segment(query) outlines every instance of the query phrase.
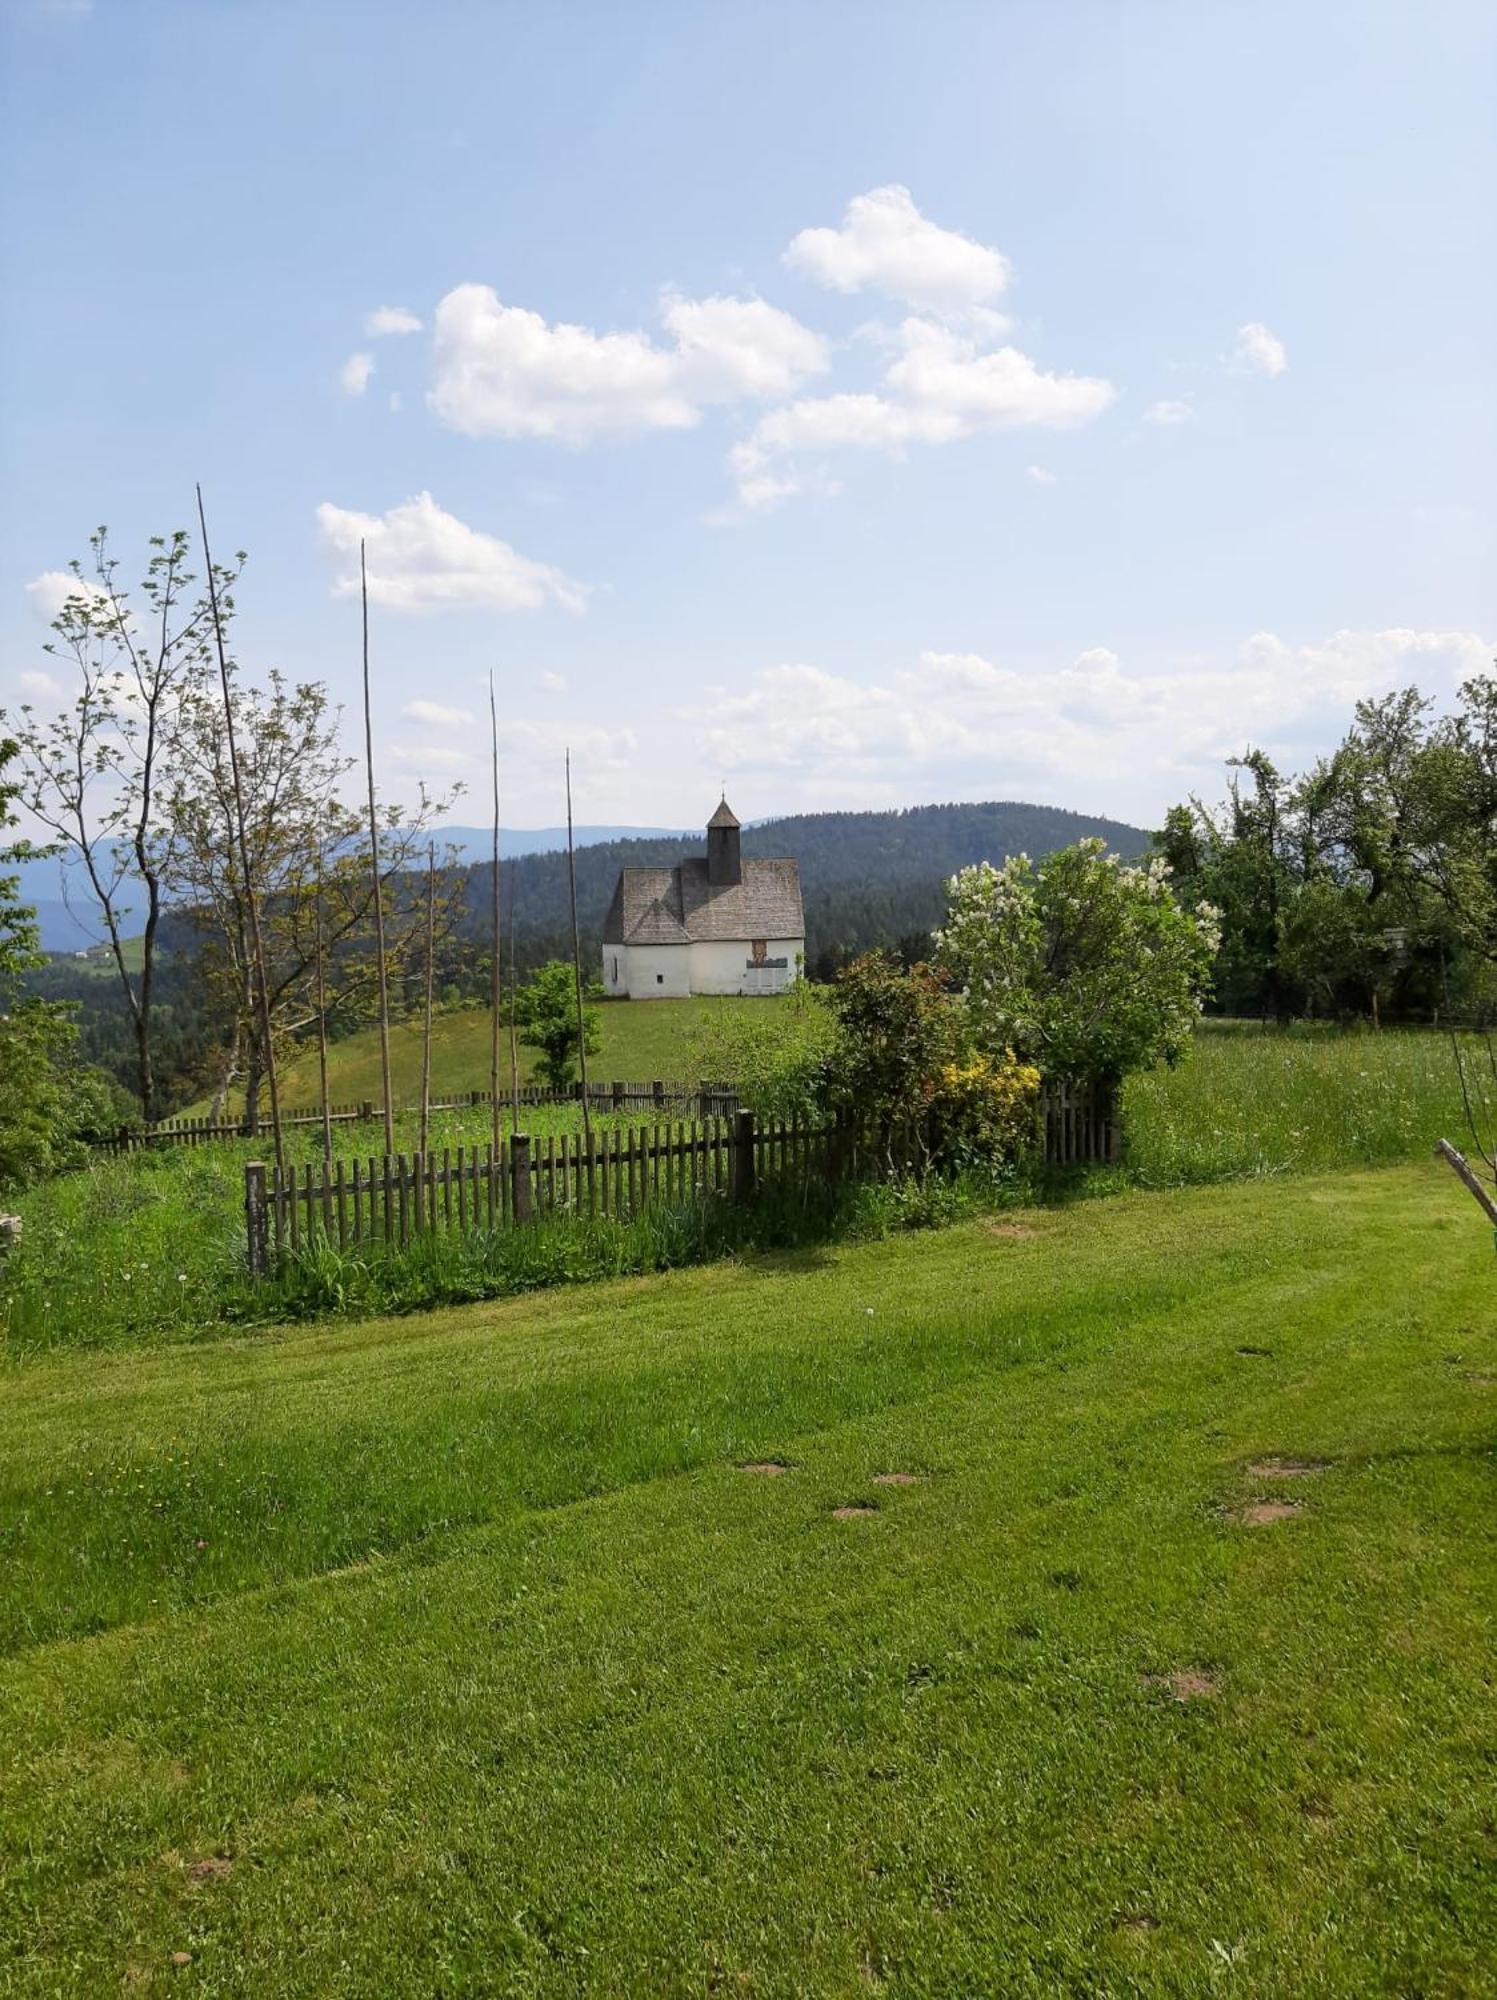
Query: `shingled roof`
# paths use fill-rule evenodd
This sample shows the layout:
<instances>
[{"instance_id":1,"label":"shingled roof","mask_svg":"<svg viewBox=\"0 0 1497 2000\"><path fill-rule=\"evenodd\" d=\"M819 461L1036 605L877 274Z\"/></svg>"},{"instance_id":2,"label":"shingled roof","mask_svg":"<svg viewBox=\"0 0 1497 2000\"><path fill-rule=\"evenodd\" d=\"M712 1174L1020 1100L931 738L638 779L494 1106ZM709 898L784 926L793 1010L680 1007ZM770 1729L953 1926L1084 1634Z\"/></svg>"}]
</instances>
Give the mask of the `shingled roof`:
<instances>
[{"instance_id":1,"label":"shingled roof","mask_svg":"<svg viewBox=\"0 0 1497 2000\"><path fill-rule=\"evenodd\" d=\"M739 883L715 886L709 882L706 859L694 857L674 867L635 867L622 869L603 927L604 944L682 944L697 941L724 942L800 938L805 931L797 862L792 859L744 860Z\"/></svg>"}]
</instances>

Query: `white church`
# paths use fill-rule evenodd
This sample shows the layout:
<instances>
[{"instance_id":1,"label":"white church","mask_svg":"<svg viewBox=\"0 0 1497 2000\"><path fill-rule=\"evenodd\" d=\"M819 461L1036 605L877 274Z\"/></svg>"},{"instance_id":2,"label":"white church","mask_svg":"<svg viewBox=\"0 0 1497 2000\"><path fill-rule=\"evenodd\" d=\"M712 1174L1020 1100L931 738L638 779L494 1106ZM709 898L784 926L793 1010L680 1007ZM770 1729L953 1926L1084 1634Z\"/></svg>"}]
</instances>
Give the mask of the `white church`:
<instances>
[{"instance_id":1,"label":"white church","mask_svg":"<svg viewBox=\"0 0 1497 2000\"><path fill-rule=\"evenodd\" d=\"M603 927L603 983L608 996L638 999L681 998L695 995L774 994L796 980L804 952L804 919L797 861L790 859L741 859L739 822L724 798L708 823L706 857L693 857L673 867L626 867L621 871Z\"/></svg>"}]
</instances>

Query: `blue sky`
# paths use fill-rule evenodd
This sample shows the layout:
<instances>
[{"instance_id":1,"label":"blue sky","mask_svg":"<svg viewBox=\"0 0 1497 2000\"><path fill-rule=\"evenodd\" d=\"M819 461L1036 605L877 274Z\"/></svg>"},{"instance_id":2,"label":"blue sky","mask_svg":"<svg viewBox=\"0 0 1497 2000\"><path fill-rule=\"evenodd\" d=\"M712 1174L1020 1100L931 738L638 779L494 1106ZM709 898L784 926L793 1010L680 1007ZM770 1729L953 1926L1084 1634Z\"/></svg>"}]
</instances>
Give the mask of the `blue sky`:
<instances>
[{"instance_id":1,"label":"blue sky","mask_svg":"<svg viewBox=\"0 0 1497 2000\"><path fill-rule=\"evenodd\" d=\"M218 546L249 549L239 645L245 663L356 690L358 603L345 593L361 531L370 543L378 761L392 790L466 779L481 799L485 675L500 685L510 823L555 823L563 743L574 745L580 818L694 822L726 787L741 814L1001 796L1039 799L1151 821L1251 741L1297 764L1335 741L1357 696L1414 680L1442 699L1492 654L1495 22L1491 5L714 5L507 6L4 0L0 704L46 704L48 581L103 520L129 562L149 534L186 521L201 478Z\"/></svg>"}]
</instances>

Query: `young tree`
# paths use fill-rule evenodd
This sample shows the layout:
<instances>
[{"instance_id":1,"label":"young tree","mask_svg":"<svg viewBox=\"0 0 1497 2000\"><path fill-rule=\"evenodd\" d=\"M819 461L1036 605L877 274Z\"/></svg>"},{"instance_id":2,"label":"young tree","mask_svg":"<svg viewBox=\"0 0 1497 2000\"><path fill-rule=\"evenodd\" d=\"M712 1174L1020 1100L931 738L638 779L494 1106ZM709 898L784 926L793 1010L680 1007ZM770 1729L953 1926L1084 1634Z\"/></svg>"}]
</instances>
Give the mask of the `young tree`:
<instances>
[{"instance_id":1,"label":"young tree","mask_svg":"<svg viewBox=\"0 0 1497 2000\"><path fill-rule=\"evenodd\" d=\"M290 1046L327 1014L348 1026L370 1013L379 971L372 921L374 898L362 813L340 795L354 762L339 747L339 715L322 683L290 684L273 671L264 690L231 681L250 870L257 890L272 1033ZM236 804L217 687L202 687L182 698L167 778L165 817L175 896L200 925L202 979L214 995L225 1026L221 1097L235 1074L243 1076L247 1122L255 1129L266 1066L243 869L237 856ZM425 935L424 898L392 893L391 883L416 861L445 802L423 797L411 815L389 806L380 815L381 880L385 886L387 982L393 966L416 963ZM446 891L438 903L437 935L445 934L454 898Z\"/></svg>"},{"instance_id":2,"label":"young tree","mask_svg":"<svg viewBox=\"0 0 1497 2000\"><path fill-rule=\"evenodd\" d=\"M831 1108L874 1120L885 1151L900 1128L919 1135L940 1087L941 1073L963 1053L964 1022L943 975L922 963L905 972L894 953L879 950L859 957L839 974L828 996L838 1035L828 1061L826 1095Z\"/></svg>"},{"instance_id":3,"label":"young tree","mask_svg":"<svg viewBox=\"0 0 1497 2000\"><path fill-rule=\"evenodd\" d=\"M539 1052L539 1070L548 1087L561 1092L570 1088L576 1076L579 1056L579 1010L574 965L553 959L536 970L514 1000L515 1014L520 1041ZM588 1053L596 1053L600 1046L598 1009L584 1004L580 1013ZM601 999L601 987L594 985L583 988L583 1001Z\"/></svg>"},{"instance_id":4,"label":"young tree","mask_svg":"<svg viewBox=\"0 0 1497 2000\"><path fill-rule=\"evenodd\" d=\"M156 1091L152 1046L152 1013L158 942L171 858L161 816L161 773L173 736L178 705L209 669L210 609L206 595L192 596L191 545L185 530L151 540L138 613L118 579L118 566L102 526L90 540L90 564L70 563L73 587L53 623L47 654L69 670L74 693L69 707L49 722L40 722L28 706L18 736L24 773L21 800L61 843L72 883L105 936L135 1034L137 1090L146 1122L154 1116ZM242 553L213 572L224 617L233 615L232 589L245 560ZM139 932L139 969L125 947Z\"/></svg>"},{"instance_id":5,"label":"young tree","mask_svg":"<svg viewBox=\"0 0 1497 2000\"><path fill-rule=\"evenodd\" d=\"M990 1055L1008 1049L1052 1078L1116 1080L1133 1070L1178 1057L1188 1046L1218 944L1216 911L1202 903L1193 912L1182 908L1170 889L1162 856L1138 868L1121 865L1098 838L1053 853L1036 865L1020 855L999 868L985 862L961 871L948 883L946 923L937 935L937 962L963 991L977 1047Z\"/></svg>"}]
</instances>

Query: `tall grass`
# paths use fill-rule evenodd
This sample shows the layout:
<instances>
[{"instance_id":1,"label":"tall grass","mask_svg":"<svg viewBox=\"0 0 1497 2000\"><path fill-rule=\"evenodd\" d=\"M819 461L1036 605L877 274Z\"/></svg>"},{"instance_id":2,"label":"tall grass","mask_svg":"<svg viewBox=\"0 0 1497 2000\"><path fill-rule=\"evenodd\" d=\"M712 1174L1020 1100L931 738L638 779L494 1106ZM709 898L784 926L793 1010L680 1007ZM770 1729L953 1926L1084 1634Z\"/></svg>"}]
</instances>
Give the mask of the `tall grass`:
<instances>
[{"instance_id":1,"label":"tall grass","mask_svg":"<svg viewBox=\"0 0 1497 2000\"><path fill-rule=\"evenodd\" d=\"M403 1248L368 1245L346 1252L315 1243L269 1282L252 1288L244 1272L243 1162L264 1147L230 1142L102 1159L31 1191L24 1199L25 1239L0 1268L0 1338L11 1355L47 1347L204 1339L231 1329L325 1315L355 1316L497 1297L570 1282L663 1270L721 1257L921 1226L1047 1192L1043 1177L1019 1172L946 1185L830 1187L810 1178L768 1189L751 1208L706 1199L653 1209L635 1219L547 1217L527 1229L422 1238ZM1465 1138L1464 1111L1449 1041L1433 1032L1231 1031L1207 1025L1183 1064L1131 1079L1124 1092L1125 1162L1118 1168L1071 1173L1069 1188L1101 1193L1124 1184L1161 1187L1388 1164L1426 1155L1438 1137ZM433 1122L434 1145L481 1144L488 1136L488 1111L441 1113ZM1497 1116L1497 1084L1484 1045L1472 1038L1466 1050L1481 1117ZM574 1108L525 1108L531 1133L577 1129ZM335 1127L335 1148L344 1158L369 1150L370 1127ZM316 1157L316 1130L298 1135L298 1156ZM413 1149L414 1125L398 1136Z\"/></svg>"},{"instance_id":2,"label":"tall grass","mask_svg":"<svg viewBox=\"0 0 1497 2000\"><path fill-rule=\"evenodd\" d=\"M1461 1146L1468 1136L1457 1071L1449 1037L1428 1030L1356 1031L1297 1026L1282 1030L1206 1023L1184 1063L1130 1078L1123 1099L1127 1178L1138 1185L1163 1186L1388 1164L1426 1155L1441 1136ZM1497 1108L1497 1086L1483 1040L1467 1036L1462 1046L1479 1116L1490 1131Z\"/></svg>"}]
</instances>

